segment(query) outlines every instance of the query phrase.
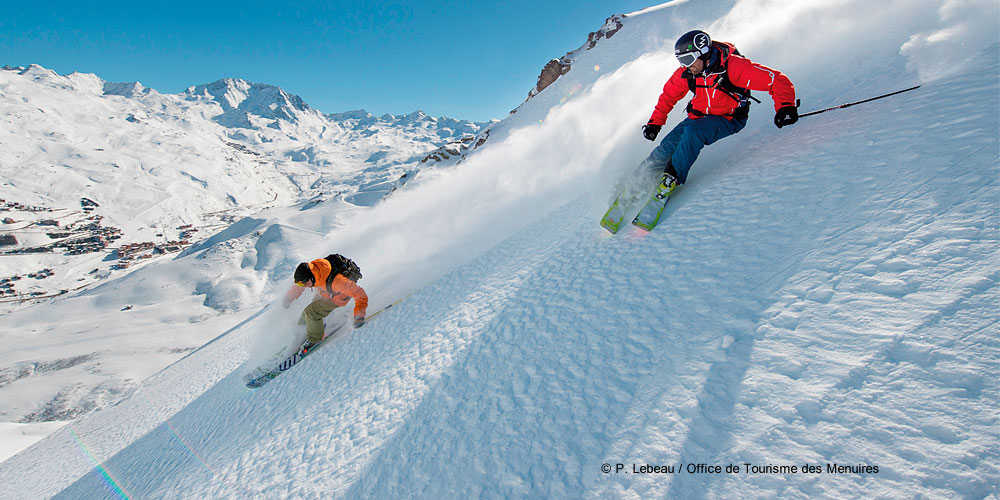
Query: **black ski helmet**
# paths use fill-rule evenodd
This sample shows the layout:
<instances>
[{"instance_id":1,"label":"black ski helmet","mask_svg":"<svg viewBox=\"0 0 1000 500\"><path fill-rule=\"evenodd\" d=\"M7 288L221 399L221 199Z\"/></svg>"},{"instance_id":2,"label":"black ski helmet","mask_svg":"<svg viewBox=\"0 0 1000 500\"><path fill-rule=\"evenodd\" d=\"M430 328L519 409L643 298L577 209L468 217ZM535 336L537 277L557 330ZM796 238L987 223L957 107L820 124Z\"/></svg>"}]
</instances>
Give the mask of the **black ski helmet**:
<instances>
[{"instance_id":1,"label":"black ski helmet","mask_svg":"<svg viewBox=\"0 0 1000 500\"><path fill-rule=\"evenodd\" d=\"M294 273L294 283L305 283L311 281L315 283L315 279L313 274L307 263L302 262L298 265Z\"/></svg>"},{"instance_id":2,"label":"black ski helmet","mask_svg":"<svg viewBox=\"0 0 1000 500\"><path fill-rule=\"evenodd\" d=\"M675 44L675 55L681 64L687 67L694 63L697 58L703 58L709 54L712 43L710 36L702 30L693 30L682 35Z\"/></svg>"}]
</instances>

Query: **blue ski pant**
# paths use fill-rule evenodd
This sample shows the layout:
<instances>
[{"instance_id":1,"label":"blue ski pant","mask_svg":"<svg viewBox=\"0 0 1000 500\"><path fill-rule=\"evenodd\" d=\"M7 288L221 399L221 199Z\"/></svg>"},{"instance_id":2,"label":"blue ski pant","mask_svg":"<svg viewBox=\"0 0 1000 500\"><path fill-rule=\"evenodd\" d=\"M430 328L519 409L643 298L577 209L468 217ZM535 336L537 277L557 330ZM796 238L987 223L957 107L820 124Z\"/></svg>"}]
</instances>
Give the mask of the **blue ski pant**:
<instances>
[{"instance_id":1,"label":"blue ski pant","mask_svg":"<svg viewBox=\"0 0 1000 500\"><path fill-rule=\"evenodd\" d=\"M712 144L721 139L737 133L746 126L746 120L728 119L721 116L710 115L694 119L688 117L683 120L670 131L644 161L649 169L665 169L669 161L673 166L678 175L678 179L681 184L685 183L690 169L704 146Z\"/></svg>"}]
</instances>

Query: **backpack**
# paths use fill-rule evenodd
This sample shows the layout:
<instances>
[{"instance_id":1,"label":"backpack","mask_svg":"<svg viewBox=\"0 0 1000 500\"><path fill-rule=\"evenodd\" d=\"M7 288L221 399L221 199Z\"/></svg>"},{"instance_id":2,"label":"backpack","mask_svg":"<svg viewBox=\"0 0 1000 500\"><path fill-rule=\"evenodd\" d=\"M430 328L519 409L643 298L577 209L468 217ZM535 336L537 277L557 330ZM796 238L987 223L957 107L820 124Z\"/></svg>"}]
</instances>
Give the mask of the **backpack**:
<instances>
[{"instance_id":1,"label":"backpack","mask_svg":"<svg viewBox=\"0 0 1000 500\"><path fill-rule=\"evenodd\" d=\"M332 269L328 281L332 282L333 279L339 274L343 275L348 279L355 283L363 277L359 267L354 261L339 254L332 254L324 258L331 264Z\"/></svg>"}]
</instances>

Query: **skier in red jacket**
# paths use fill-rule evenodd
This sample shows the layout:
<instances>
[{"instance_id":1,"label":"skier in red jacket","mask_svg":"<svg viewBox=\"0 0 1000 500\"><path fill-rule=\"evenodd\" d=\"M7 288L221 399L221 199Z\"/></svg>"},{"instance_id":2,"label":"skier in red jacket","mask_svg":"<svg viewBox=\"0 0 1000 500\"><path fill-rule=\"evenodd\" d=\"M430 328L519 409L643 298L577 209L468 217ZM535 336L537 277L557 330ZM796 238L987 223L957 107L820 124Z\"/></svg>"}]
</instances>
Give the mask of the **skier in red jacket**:
<instances>
[{"instance_id":1,"label":"skier in red jacket","mask_svg":"<svg viewBox=\"0 0 1000 500\"><path fill-rule=\"evenodd\" d=\"M643 136L653 142L674 106L691 91L695 95L686 107L688 116L670 131L645 160L649 168L663 168L664 175L657 189L660 195L665 196L686 181L689 170L703 147L742 130L747 122L751 98L750 91L766 91L771 95L776 112L774 123L778 128L795 123L798 119L794 86L783 73L743 58L731 43L713 42L707 33L696 29L681 36L675 44L675 55L682 66L675 71L666 82L649 121L643 128Z\"/></svg>"}]
</instances>

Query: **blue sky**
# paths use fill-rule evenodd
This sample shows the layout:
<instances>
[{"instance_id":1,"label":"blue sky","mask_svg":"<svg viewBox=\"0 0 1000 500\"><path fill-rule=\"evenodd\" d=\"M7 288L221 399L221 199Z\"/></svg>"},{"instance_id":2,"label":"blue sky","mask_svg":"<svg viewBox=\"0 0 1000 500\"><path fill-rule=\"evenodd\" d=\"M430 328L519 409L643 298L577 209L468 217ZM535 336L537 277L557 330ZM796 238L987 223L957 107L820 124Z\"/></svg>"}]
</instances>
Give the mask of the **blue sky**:
<instances>
[{"instance_id":1,"label":"blue sky","mask_svg":"<svg viewBox=\"0 0 1000 500\"><path fill-rule=\"evenodd\" d=\"M424 1L389 0L339 2L168 2L4 2L0 9L0 65L25 66L34 62L63 74L75 71L94 73L108 81L138 81L163 93L178 93L191 86L229 77L276 85L302 97L311 106L323 112L339 112L363 108L379 116L384 113L405 114L420 108L431 115L477 120L503 117L525 99L545 63L583 45L589 32L599 29L610 15L635 11L666 0L568 0L524 1L446 0Z\"/></svg>"}]
</instances>

